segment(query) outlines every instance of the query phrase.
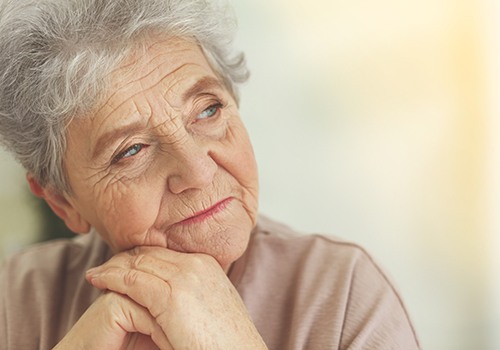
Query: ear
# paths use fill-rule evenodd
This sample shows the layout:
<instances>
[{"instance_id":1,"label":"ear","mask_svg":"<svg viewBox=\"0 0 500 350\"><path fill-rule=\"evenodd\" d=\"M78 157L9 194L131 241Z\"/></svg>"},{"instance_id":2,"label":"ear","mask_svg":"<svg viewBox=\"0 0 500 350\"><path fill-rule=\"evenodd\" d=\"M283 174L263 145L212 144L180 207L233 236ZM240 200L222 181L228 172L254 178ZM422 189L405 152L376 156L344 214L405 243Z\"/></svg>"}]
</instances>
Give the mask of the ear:
<instances>
[{"instance_id":1,"label":"ear","mask_svg":"<svg viewBox=\"0 0 500 350\"><path fill-rule=\"evenodd\" d=\"M27 179L31 192L36 196L44 199L56 215L63 220L68 228L73 232L82 234L90 232L91 225L83 218L79 212L68 200L64 195L49 187L42 187L36 179L31 174L27 174Z\"/></svg>"}]
</instances>

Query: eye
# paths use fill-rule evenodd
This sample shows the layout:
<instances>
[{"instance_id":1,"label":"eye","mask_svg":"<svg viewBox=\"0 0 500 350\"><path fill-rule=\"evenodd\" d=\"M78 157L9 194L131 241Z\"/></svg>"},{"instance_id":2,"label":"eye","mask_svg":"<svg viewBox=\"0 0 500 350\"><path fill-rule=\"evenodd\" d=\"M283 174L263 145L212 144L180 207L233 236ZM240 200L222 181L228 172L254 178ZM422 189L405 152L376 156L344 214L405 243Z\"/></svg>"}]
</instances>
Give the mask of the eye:
<instances>
[{"instance_id":1,"label":"eye","mask_svg":"<svg viewBox=\"0 0 500 350\"><path fill-rule=\"evenodd\" d=\"M112 163L115 163L119 161L124 158L127 158L132 157L138 154L142 149L146 147L146 145L142 144L135 144L133 145L117 155L113 158Z\"/></svg>"},{"instance_id":2,"label":"eye","mask_svg":"<svg viewBox=\"0 0 500 350\"><path fill-rule=\"evenodd\" d=\"M209 107L201 112L196 118L198 120L207 119L212 117L216 115L219 110L224 107L223 106L222 103L218 103L214 104Z\"/></svg>"}]
</instances>

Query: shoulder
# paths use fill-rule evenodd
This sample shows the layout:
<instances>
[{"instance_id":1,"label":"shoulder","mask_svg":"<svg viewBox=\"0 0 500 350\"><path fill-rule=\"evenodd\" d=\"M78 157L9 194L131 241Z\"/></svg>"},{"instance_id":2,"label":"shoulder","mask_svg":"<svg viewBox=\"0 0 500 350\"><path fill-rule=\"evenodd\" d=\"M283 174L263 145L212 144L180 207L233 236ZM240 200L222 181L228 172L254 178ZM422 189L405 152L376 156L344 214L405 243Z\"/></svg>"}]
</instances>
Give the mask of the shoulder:
<instances>
[{"instance_id":1,"label":"shoulder","mask_svg":"<svg viewBox=\"0 0 500 350\"><path fill-rule=\"evenodd\" d=\"M49 278L52 280L51 276L57 276L79 270L106 257L108 253L108 248L99 238L94 232L90 234L69 239L56 240L33 245L18 252L9 257L3 262L1 267L2 273L5 277L9 277L9 284L12 285L12 282L28 283Z\"/></svg>"},{"instance_id":2,"label":"shoulder","mask_svg":"<svg viewBox=\"0 0 500 350\"><path fill-rule=\"evenodd\" d=\"M69 239L56 240L33 245L12 255L3 262L0 269L0 282L2 293L12 293L10 297L21 298L28 294L32 294L35 289L38 295L50 294L55 290L60 290L64 288L71 288L71 277L81 279L86 270L105 261L110 254L109 249L95 232L90 234Z\"/></svg>"},{"instance_id":3,"label":"shoulder","mask_svg":"<svg viewBox=\"0 0 500 350\"><path fill-rule=\"evenodd\" d=\"M339 238L331 235L312 233L305 234L294 230L285 224L274 221L264 216L260 216L249 247L250 254L259 255L259 259L264 259L276 262L281 269L283 264L278 262L292 259L290 268L294 269L299 267L303 268L308 265L315 266L314 269L327 270L336 270L340 273L348 273L352 270L370 266L374 267L382 272L372 257L364 248L359 245Z\"/></svg>"},{"instance_id":4,"label":"shoulder","mask_svg":"<svg viewBox=\"0 0 500 350\"><path fill-rule=\"evenodd\" d=\"M97 294L85 280L85 271L89 268L99 264L106 259L109 253L107 246L92 232L91 234L72 239L58 240L34 245L11 256L4 261L0 269L0 335L9 344L6 348L49 348L58 339L60 334L67 331L67 327L73 323L72 319L80 316Z\"/></svg>"},{"instance_id":5,"label":"shoulder","mask_svg":"<svg viewBox=\"0 0 500 350\"><path fill-rule=\"evenodd\" d=\"M274 320L274 324L286 324L290 322L301 329L300 334L314 334L315 337L304 339L295 338L293 342L301 342L307 348L323 348L328 347L356 349L369 348L400 349L418 349L418 342L413 327L399 293L384 271L366 250L361 246L332 236L320 234L300 234L287 226L264 217L260 217L249 246L245 263L245 270L241 274L238 287L246 300L250 305L267 318L266 310L278 310L284 318ZM255 290L267 290L265 300L254 298L253 294ZM327 342L312 346L313 339L324 339ZM265 293L259 291L260 298Z\"/></svg>"}]
</instances>

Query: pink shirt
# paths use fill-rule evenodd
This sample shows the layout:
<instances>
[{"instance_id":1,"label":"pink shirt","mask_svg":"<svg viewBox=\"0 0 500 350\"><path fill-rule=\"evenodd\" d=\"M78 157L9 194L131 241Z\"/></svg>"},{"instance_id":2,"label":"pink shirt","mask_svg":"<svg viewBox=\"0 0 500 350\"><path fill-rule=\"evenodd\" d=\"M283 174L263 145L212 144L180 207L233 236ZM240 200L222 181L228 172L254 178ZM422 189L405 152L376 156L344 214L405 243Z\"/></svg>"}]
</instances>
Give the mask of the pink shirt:
<instances>
[{"instance_id":1,"label":"pink shirt","mask_svg":"<svg viewBox=\"0 0 500 350\"><path fill-rule=\"evenodd\" d=\"M359 246L323 235L300 235L285 226L260 216L246 252L230 269L229 277L239 292L257 328L270 349L363 349L404 350L421 349L406 310L397 291L371 257ZM13 256L4 263L0 272L0 343L8 349L50 349L63 337L100 293L85 281L84 274L87 269L101 264L111 257L111 251L96 233L69 240L55 241L35 246Z\"/></svg>"}]
</instances>

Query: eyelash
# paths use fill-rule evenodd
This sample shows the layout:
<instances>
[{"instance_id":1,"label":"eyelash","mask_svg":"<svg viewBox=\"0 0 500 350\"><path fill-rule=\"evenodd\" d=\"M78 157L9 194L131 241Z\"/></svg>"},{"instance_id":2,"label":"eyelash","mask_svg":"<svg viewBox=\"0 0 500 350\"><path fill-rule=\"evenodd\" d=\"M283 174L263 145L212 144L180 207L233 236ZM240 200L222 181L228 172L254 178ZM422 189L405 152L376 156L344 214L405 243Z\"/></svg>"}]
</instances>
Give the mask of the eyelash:
<instances>
[{"instance_id":1,"label":"eyelash","mask_svg":"<svg viewBox=\"0 0 500 350\"><path fill-rule=\"evenodd\" d=\"M207 108L202 111L201 113L196 116L195 121L196 122L202 120L213 118L217 116L217 115L220 111L222 109L225 107L223 103L219 101L220 102L215 103L211 105ZM205 112L211 110L211 109L215 109L214 113L212 115L202 118L197 118Z\"/></svg>"},{"instance_id":2,"label":"eyelash","mask_svg":"<svg viewBox=\"0 0 500 350\"><path fill-rule=\"evenodd\" d=\"M129 147L115 156L112 160L111 164L114 164L125 158L133 157L139 153L144 149L148 147L148 145L138 143ZM131 151L135 150L136 153L131 155L127 155L127 153L131 152Z\"/></svg>"}]
</instances>

